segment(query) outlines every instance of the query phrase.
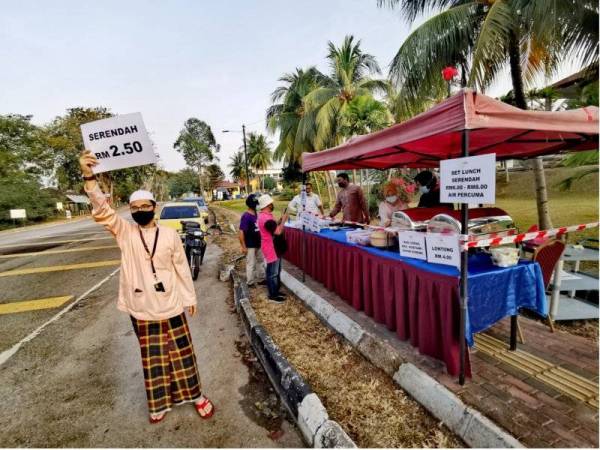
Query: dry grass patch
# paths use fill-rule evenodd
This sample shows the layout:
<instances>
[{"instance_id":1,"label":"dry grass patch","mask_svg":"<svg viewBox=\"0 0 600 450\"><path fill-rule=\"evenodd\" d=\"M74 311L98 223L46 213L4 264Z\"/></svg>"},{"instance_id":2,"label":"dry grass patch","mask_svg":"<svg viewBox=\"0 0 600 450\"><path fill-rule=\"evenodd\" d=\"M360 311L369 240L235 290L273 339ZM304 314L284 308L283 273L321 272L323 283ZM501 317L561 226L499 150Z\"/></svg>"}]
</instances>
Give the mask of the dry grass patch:
<instances>
[{"instance_id":1,"label":"dry grass patch","mask_svg":"<svg viewBox=\"0 0 600 450\"><path fill-rule=\"evenodd\" d=\"M289 360L309 383L322 400L331 418L339 423L360 447L464 447L463 443L403 391L397 387L389 376L368 362L326 326L298 300L290 295L285 305L278 305L267 302L264 292L254 291L252 304L259 319Z\"/></svg>"}]
</instances>

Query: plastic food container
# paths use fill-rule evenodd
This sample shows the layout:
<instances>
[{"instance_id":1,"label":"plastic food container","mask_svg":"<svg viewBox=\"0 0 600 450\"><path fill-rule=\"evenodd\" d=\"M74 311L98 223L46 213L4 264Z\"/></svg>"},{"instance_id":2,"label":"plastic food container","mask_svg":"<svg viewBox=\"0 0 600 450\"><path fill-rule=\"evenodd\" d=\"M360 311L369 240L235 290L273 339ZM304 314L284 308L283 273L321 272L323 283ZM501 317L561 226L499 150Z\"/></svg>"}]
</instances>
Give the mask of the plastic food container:
<instances>
[{"instance_id":1,"label":"plastic food container","mask_svg":"<svg viewBox=\"0 0 600 450\"><path fill-rule=\"evenodd\" d=\"M511 247L497 247L495 248L491 248L490 252L494 265L501 267L508 267L513 266L518 264L519 258L519 249Z\"/></svg>"}]
</instances>

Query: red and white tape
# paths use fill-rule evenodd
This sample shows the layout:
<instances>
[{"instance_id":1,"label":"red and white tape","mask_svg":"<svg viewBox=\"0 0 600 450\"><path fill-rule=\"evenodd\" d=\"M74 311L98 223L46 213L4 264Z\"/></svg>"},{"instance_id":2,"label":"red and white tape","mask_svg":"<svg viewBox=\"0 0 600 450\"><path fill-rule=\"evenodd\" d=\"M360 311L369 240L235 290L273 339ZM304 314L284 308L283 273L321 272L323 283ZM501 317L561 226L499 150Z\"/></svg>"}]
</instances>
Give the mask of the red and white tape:
<instances>
[{"instance_id":1,"label":"red and white tape","mask_svg":"<svg viewBox=\"0 0 600 450\"><path fill-rule=\"evenodd\" d=\"M531 240L538 238L557 236L570 232L581 231L587 229L599 227L598 221L594 223L582 224L565 227L561 227L549 230L537 231L517 234L517 235L476 240L464 243L464 249L472 248L496 246L511 243L518 243Z\"/></svg>"}]
</instances>

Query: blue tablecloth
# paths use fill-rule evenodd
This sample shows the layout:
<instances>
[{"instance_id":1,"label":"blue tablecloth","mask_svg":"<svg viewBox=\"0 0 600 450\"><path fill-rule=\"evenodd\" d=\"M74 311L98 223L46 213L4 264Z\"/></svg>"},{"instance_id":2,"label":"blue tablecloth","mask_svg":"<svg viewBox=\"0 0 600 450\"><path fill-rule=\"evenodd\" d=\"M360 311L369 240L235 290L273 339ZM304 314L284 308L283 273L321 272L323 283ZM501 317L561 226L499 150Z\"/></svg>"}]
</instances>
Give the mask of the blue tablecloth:
<instances>
[{"instance_id":1,"label":"blue tablecloth","mask_svg":"<svg viewBox=\"0 0 600 450\"><path fill-rule=\"evenodd\" d=\"M542 275L540 267L536 262L521 260L518 265L506 268L496 267L492 262L490 256L484 253L479 253L469 256L468 277L468 310L465 333L467 342L471 347L474 343L473 334L485 330L503 318L509 316L517 314L519 308L527 308L545 317L548 313L548 309ZM400 256L399 251L394 251L364 246L358 246L365 251L383 257L404 262L422 270L438 274L459 278L461 272L455 267L430 263L417 259ZM342 229L338 231L324 230L315 234L320 237L333 240L351 246L357 246L346 239L346 230Z\"/></svg>"}]
</instances>

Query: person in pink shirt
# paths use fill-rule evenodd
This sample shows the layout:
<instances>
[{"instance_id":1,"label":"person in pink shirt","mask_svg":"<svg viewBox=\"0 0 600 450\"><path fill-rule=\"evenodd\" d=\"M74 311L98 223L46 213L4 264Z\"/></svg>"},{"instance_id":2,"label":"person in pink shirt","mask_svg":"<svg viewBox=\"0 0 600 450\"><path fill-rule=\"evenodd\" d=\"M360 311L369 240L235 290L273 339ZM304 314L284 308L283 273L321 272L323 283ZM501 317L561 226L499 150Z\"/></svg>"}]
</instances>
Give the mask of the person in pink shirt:
<instances>
[{"instance_id":1,"label":"person in pink shirt","mask_svg":"<svg viewBox=\"0 0 600 450\"><path fill-rule=\"evenodd\" d=\"M157 225L154 219L156 203L151 192L140 190L131 195L129 205L134 224L118 215L108 203L105 195L100 189L91 168L97 164L96 156L86 150L80 157L80 165L87 193L93 206L92 215L95 221L105 226L114 236L121 251L120 281L117 308L130 315L133 327L140 345L146 391L151 424L161 422L173 405L193 402L198 413L203 418L210 418L214 412L214 404L202 394L195 355L184 309L192 316L196 313L197 300L190 271L180 238L174 229Z\"/></svg>"},{"instance_id":2,"label":"person in pink shirt","mask_svg":"<svg viewBox=\"0 0 600 450\"><path fill-rule=\"evenodd\" d=\"M268 299L275 303L283 303L286 299L280 292L281 254L285 251L284 247L284 224L287 219L287 215L283 214L278 224L272 214L274 207L273 200L267 193L259 198L257 208L259 212L257 221L261 237L261 249L266 265L266 278L268 294Z\"/></svg>"}]
</instances>

